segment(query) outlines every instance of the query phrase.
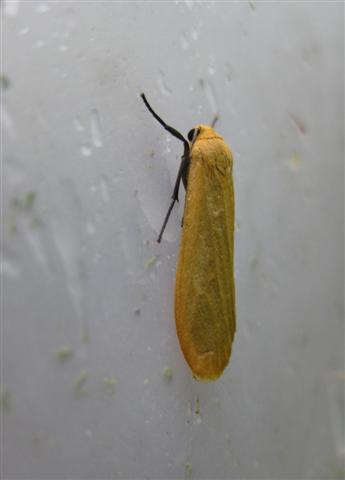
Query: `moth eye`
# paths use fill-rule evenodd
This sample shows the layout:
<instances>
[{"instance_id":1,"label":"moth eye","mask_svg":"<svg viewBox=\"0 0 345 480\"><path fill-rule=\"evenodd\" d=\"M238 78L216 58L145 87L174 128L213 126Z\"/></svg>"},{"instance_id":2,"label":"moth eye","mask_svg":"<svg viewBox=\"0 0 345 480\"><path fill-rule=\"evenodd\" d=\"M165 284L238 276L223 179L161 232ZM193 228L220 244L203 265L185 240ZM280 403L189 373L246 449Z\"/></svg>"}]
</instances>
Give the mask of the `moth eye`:
<instances>
[{"instance_id":1,"label":"moth eye","mask_svg":"<svg viewBox=\"0 0 345 480\"><path fill-rule=\"evenodd\" d=\"M191 143L192 141L194 136L195 130L196 129L191 129L188 134L188 139Z\"/></svg>"},{"instance_id":2,"label":"moth eye","mask_svg":"<svg viewBox=\"0 0 345 480\"><path fill-rule=\"evenodd\" d=\"M199 129L194 129L196 128L192 129L191 129L188 134L188 140L191 142L193 142L197 136L199 132Z\"/></svg>"}]
</instances>

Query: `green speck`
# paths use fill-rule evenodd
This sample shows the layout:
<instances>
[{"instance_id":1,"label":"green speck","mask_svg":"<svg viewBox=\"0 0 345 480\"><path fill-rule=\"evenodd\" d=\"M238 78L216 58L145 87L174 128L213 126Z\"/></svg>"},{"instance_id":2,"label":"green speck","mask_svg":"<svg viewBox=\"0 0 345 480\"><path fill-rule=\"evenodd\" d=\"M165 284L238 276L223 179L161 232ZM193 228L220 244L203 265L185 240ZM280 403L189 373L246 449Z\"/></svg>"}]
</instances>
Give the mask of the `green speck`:
<instances>
[{"instance_id":1,"label":"green speck","mask_svg":"<svg viewBox=\"0 0 345 480\"><path fill-rule=\"evenodd\" d=\"M153 256L147 260L145 264L145 268L149 268L153 266L156 262L158 258L158 255L155 255Z\"/></svg>"},{"instance_id":2,"label":"green speck","mask_svg":"<svg viewBox=\"0 0 345 480\"><path fill-rule=\"evenodd\" d=\"M109 377L105 377L104 379L103 377L103 388L104 392L110 395L114 395L115 393L115 385L117 384L117 380L113 377L107 378Z\"/></svg>"},{"instance_id":3,"label":"green speck","mask_svg":"<svg viewBox=\"0 0 345 480\"><path fill-rule=\"evenodd\" d=\"M10 402L11 396L8 390L2 390L0 396L0 408L3 410L9 410L10 408Z\"/></svg>"},{"instance_id":4,"label":"green speck","mask_svg":"<svg viewBox=\"0 0 345 480\"><path fill-rule=\"evenodd\" d=\"M2 74L1 76L0 74L0 87L5 90L9 88L11 82L10 81L9 77L6 75Z\"/></svg>"},{"instance_id":5,"label":"green speck","mask_svg":"<svg viewBox=\"0 0 345 480\"><path fill-rule=\"evenodd\" d=\"M162 374L165 380L170 381L172 380L173 374L172 369L168 367L166 367L162 369Z\"/></svg>"},{"instance_id":6,"label":"green speck","mask_svg":"<svg viewBox=\"0 0 345 480\"><path fill-rule=\"evenodd\" d=\"M15 196L12 200L12 206L17 209L20 210L28 209L32 208L36 198L36 192L32 191L26 193L22 198L16 197Z\"/></svg>"},{"instance_id":7,"label":"green speck","mask_svg":"<svg viewBox=\"0 0 345 480\"><path fill-rule=\"evenodd\" d=\"M300 170L302 162L301 157L297 152L294 152L290 159L288 161L288 166L291 171L296 172Z\"/></svg>"},{"instance_id":8,"label":"green speck","mask_svg":"<svg viewBox=\"0 0 345 480\"><path fill-rule=\"evenodd\" d=\"M69 359L73 356L73 352L72 348L68 345L65 345L61 347L55 352L55 356L57 360L61 363L63 363Z\"/></svg>"},{"instance_id":9,"label":"green speck","mask_svg":"<svg viewBox=\"0 0 345 480\"><path fill-rule=\"evenodd\" d=\"M75 394L77 398L80 398L84 396L88 393L84 386L86 382L88 377L88 373L87 370L82 370L76 379L74 385Z\"/></svg>"},{"instance_id":10,"label":"green speck","mask_svg":"<svg viewBox=\"0 0 345 480\"><path fill-rule=\"evenodd\" d=\"M25 195L23 200L23 204L25 208L31 208L33 205L35 201L36 197L36 193L34 191L30 191L32 192L29 192Z\"/></svg>"},{"instance_id":11,"label":"green speck","mask_svg":"<svg viewBox=\"0 0 345 480\"><path fill-rule=\"evenodd\" d=\"M193 470L192 465L190 462L186 462L185 467L185 473L187 478L190 478L192 475Z\"/></svg>"}]
</instances>

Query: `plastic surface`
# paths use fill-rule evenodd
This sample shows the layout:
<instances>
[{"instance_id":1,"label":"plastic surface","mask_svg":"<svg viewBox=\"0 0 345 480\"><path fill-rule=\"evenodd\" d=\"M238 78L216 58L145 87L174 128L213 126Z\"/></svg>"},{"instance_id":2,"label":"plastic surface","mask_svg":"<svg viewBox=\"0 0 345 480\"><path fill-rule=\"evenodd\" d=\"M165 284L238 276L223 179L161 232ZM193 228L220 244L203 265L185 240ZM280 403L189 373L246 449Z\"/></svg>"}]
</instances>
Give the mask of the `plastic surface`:
<instances>
[{"instance_id":1,"label":"plastic surface","mask_svg":"<svg viewBox=\"0 0 345 480\"><path fill-rule=\"evenodd\" d=\"M258 478L267 479L342 478L344 457L344 159L344 94L343 4L325 2L111 2L7 1L1 3L2 29L1 115L2 119L2 297L1 301L2 471L3 479L170 479L190 477L203 479ZM184 197L174 210L161 244L155 242L169 202L183 147L150 117L139 95L143 90L162 119L185 134L198 123L209 123L218 112L217 129L233 150L236 205L235 260L237 303L237 329L230 366L218 382L203 384L194 381L179 348L173 317L173 289Z\"/></svg>"}]
</instances>

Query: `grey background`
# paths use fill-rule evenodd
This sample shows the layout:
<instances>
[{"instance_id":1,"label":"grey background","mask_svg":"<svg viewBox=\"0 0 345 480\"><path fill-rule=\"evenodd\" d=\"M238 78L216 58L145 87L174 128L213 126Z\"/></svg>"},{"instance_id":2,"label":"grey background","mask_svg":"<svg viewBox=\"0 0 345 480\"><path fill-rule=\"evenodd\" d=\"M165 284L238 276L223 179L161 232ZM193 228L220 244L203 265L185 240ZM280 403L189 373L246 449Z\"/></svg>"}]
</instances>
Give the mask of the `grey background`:
<instances>
[{"instance_id":1,"label":"grey background","mask_svg":"<svg viewBox=\"0 0 345 480\"><path fill-rule=\"evenodd\" d=\"M344 473L344 162L344 93L343 3L332 2L145 2L7 1L1 5L2 25L2 285L1 337L2 341L2 472L5 479L185 478L342 478ZM233 150L236 203L236 277L238 326L231 363L219 381L205 384L194 381L177 344L173 315L173 288L183 202L174 210L161 245L155 241L169 202L182 150L180 143L165 132L148 113L138 95L143 90L162 118L185 134L196 124L209 122L219 112L218 130ZM72 354L63 362L55 353L66 345ZM165 367L173 369L170 381L162 374Z\"/></svg>"}]
</instances>

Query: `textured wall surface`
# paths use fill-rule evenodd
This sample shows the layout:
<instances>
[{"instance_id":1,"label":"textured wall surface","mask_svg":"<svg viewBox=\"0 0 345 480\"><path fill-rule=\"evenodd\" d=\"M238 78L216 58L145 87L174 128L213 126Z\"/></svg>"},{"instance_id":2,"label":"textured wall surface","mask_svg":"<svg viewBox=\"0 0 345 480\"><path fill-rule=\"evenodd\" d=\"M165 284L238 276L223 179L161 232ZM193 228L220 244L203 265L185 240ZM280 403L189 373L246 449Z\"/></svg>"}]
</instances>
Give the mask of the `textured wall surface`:
<instances>
[{"instance_id":1,"label":"textured wall surface","mask_svg":"<svg viewBox=\"0 0 345 480\"><path fill-rule=\"evenodd\" d=\"M2 472L5 479L171 479L191 476L199 479L260 478L265 479L342 478L344 455L344 253L344 93L343 3L325 2L140 2L32 1L2 1L2 43L1 104L2 134L2 239L1 366ZM161 245L155 240L168 206L182 150L180 143L165 132L145 108L138 94L144 90L155 109L166 121L185 134L197 123L209 123L216 113L220 114L217 129L233 149L236 202L236 273L238 326L231 363L218 382L199 384L191 376L177 343L173 314L173 288L183 202L174 210ZM172 370L172 379L167 378L165 367Z\"/></svg>"}]
</instances>

